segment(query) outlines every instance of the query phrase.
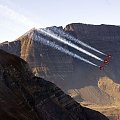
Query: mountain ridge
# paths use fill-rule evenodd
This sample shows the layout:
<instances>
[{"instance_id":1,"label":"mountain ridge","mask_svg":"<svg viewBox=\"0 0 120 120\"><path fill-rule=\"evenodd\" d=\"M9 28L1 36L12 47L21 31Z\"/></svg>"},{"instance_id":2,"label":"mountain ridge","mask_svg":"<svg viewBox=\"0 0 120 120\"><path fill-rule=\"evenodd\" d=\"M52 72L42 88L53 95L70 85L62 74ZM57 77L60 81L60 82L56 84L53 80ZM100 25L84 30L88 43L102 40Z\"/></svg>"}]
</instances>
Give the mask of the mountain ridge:
<instances>
[{"instance_id":1,"label":"mountain ridge","mask_svg":"<svg viewBox=\"0 0 120 120\"><path fill-rule=\"evenodd\" d=\"M75 59L56 50L56 51L52 48L46 47L45 45L39 44L30 38L30 34L26 35L24 35L20 38L14 42L10 42L9 45L5 44L0 44L0 48L21 57L22 58L27 61L35 74L47 79L55 83L64 90L67 90L73 88L77 88L91 85L95 85L96 87L98 79L102 76L107 76L119 82L119 62L118 64L119 59L120 59L118 55L120 50L119 49L120 28L119 26L109 25L93 25L78 23L71 23L73 24L69 24L64 28L60 27L63 31L68 33L73 36L90 45L93 46L99 50L106 53L110 53L112 55L110 63L105 69L104 71L100 71L96 68L89 65L81 61ZM79 54L88 59L88 58L94 62L98 62L78 52L76 53ZM46 39L54 40L49 37L46 37L39 33L39 37L43 37ZM72 50L66 46L65 45L61 45L65 48L66 47L70 50ZM81 77L82 75L82 79L83 80L79 81L79 77ZM69 25L71 27L72 31L69 29ZM54 28L52 27L47 27L52 29ZM100 55L100 58L101 56L104 60L104 57ZM86 72L88 75L87 77L85 74ZM74 83L73 81L74 78Z\"/></svg>"}]
</instances>

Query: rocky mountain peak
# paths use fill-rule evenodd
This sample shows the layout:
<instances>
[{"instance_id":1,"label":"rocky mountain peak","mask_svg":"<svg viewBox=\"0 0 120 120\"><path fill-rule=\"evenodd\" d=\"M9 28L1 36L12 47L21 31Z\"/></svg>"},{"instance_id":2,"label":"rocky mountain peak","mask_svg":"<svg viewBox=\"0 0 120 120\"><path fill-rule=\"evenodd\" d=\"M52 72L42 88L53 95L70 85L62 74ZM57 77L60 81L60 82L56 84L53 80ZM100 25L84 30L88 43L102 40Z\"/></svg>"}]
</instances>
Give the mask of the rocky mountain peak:
<instances>
[{"instance_id":1,"label":"rocky mountain peak","mask_svg":"<svg viewBox=\"0 0 120 120\"><path fill-rule=\"evenodd\" d=\"M101 77L98 82L98 86L100 89L104 91L115 99L115 100L117 103L120 99L120 84L116 83L111 79L108 77Z\"/></svg>"},{"instance_id":2,"label":"rocky mountain peak","mask_svg":"<svg viewBox=\"0 0 120 120\"><path fill-rule=\"evenodd\" d=\"M33 29L28 32L17 39L16 41L8 42L0 44L0 48L8 52L16 55L28 62L34 74L41 77L51 81L55 83L64 90L66 91L66 90L74 88L78 88L86 86L93 85L97 86L97 82L100 77L103 76L109 76L110 78L119 82L119 68L120 68L119 64L120 56L119 58L120 34L120 28L119 26L109 25L94 25L78 23L71 23L73 24L68 24L64 29L61 27L57 27L60 29L64 32L69 34L72 35L80 40L106 54L110 54L112 55L111 60L109 65L107 65L103 71L100 71L99 69L87 64L61 52L51 47L45 45L34 39L36 35L39 36L39 39L44 38L45 40L49 40L54 42L63 47L69 49L70 51L74 50L65 45L57 42L53 39L50 37L43 34L41 34L35 29ZM76 54L77 54L99 65L103 64L102 63L96 60L77 51ZM105 56L103 56L99 54L84 47L83 46L84 49L89 51L105 60ZM47 28L52 28L57 26L52 26L54 27L49 27ZM58 35L61 36L60 32ZM81 78L81 80L78 79ZM73 81L74 78L74 83Z\"/></svg>"},{"instance_id":3,"label":"rocky mountain peak","mask_svg":"<svg viewBox=\"0 0 120 120\"><path fill-rule=\"evenodd\" d=\"M106 76L105 77L101 77L98 82L98 86L100 89L102 85L110 85L114 84L113 80Z\"/></svg>"}]
</instances>

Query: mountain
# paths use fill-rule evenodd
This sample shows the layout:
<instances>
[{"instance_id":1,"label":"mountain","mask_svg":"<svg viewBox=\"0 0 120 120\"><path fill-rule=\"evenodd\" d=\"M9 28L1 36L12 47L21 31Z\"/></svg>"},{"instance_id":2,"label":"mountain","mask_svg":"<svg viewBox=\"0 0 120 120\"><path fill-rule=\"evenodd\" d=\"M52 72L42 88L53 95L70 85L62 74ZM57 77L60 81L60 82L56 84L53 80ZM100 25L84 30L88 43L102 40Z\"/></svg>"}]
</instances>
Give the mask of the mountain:
<instances>
[{"instance_id":1,"label":"mountain","mask_svg":"<svg viewBox=\"0 0 120 120\"><path fill-rule=\"evenodd\" d=\"M119 102L120 100L120 84L116 83L111 79L107 77L101 77L99 81L98 82L98 86L101 90L106 92L108 94L114 98L115 102Z\"/></svg>"},{"instance_id":2,"label":"mountain","mask_svg":"<svg viewBox=\"0 0 120 120\"><path fill-rule=\"evenodd\" d=\"M78 89L70 89L68 90L68 94L73 97L76 101L81 102L81 101L85 101L89 102L93 104L104 105L119 104L120 104L120 84L113 82L116 81L109 78L110 77L104 76L106 77L101 77L98 82L98 86L86 86L82 88Z\"/></svg>"},{"instance_id":3,"label":"mountain","mask_svg":"<svg viewBox=\"0 0 120 120\"><path fill-rule=\"evenodd\" d=\"M83 88L77 89L72 89L68 90L68 94L81 104L86 107L96 110L102 113L108 117L109 117L110 120L119 120L120 116L120 84L113 82L116 80L109 79L111 78L104 76L106 77L101 77L98 82L98 86L87 86Z\"/></svg>"},{"instance_id":4,"label":"mountain","mask_svg":"<svg viewBox=\"0 0 120 120\"><path fill-rule=\"evenodd\" d=\"M114 103L114 101L113 97L108 94L107 93L96 86L86 86L86 87L78 89L72 89L68 90L68 94L72 97L77 101L80 102L84 101L88 102L92 104L103 105L110 105ZM79 98L81 99L78 99Z\"/></svg>"},{"instance_id":5,"label":"mountain","mask_svg":"<svg viewBox=\"0 0 120 120\"><path fill-rule=\"evenodd\" d=\"M48 46L44 45L38 41L35 40L35 37L38 36L41 38L52 40L55 40L47 36L38 32L40 31L36 29L32 29L26 33L15 41L11 42L5 42L1 44L0 43L0 48L8 52L16 55L28 62L34 74L52 82L56 83L58 86L65 89L68 85L67 84L69 80L69 79L72 75L73 71L74 71L73 58L55 49ZM64 44L63 47L66 47ZM59 42L58 44L60 44Z\"/></svg>"},{"instance_id":6,"label":"mountain","mask_svg":"<svg viewBox=\"0 0 120 120\"><path fill-rule=\"evenodd\" d=\"M88 68L85 69L85 74L87 74L87 76L85 80L88 82L86 83L92 84L89 82L97 83L94 81L99 81L97 80L101 77L99 76L107 76L113 80L116 80L116 82L120 83L119 78L120 70L120 66L119 62L120 58L120 26L108 25L103 24L99 25L84 24L80 23L71 23L73 24L69 24L63 29L67 32L73 35L80 40L83 41L88 44L107 54L111 54L112 56L110 62L110 64L103 70L105 71L95 71L97 70L92 67L91 66L91 70L87 70ZM104 60L104 56L102 56L97 53L96 55L101 56ZM79 67L79 62L78 65ZM93 77L94 75L94 79Z\"/></svg>"},{"instance_id":7,"label":"mountain","mask_svg":"<svg viewBox=\"0 0 120 120\"><path fill-rule=\"evenodd\" d=\"M18 57L14 55L8 53L2 50L0 50L0 118L3 120L32 120L108 120L105 116L98 112L81 106L80 104L74 101L71 97L67 95L59 88L56 85L41 78L34 76L31 71L28 65L25 61Z\"/></svg>"},{"instance_id":8,"label":"mountain","mask_svg":"<svg viewBox=\"0 0 120 120\"><path fill-rule=\"evenodd\" d=\"M47 40L47 39L71 51L75 51L73 49L57 41L49 36L39 32L39 29L32 29L14 41L10 42L5 42L0 44L0 48L10 53L12 53L20 57L29 63L30 66L33 72L36 76L39 76L56 84L65 91L69 90L70 89L75 89L87 86L97 86L97 83L100 77L107 76L112 79L119 83L119 74L120 63L119 65L120 58L119 54L120 48L119 49L120 41L120 28L119 26L109 25L94 25L78 23L71 23L73 24L68 24L65 28L59 27L54 27L56 26L45 28L55 30L53 29L57 28L65 33L68 33L73 36L86 43L107 54L109 54L108 53L112 55L110 62L110 64L105 67L105 70L101 71L100 72L99 68L95 67L84 62L74 58L51 47L45 45L35 40L37 35L39 39L43 38ZM99 65L103 64L102 63L80 52L76 51L75 52L80 55L84 57ZM105 56L88 49L82 46L81 47L83 48L90 51L91 52L104 59L105 59ZM62 36L62 33L59 33L58 36Z\"/></svg>"},{"instance_id":9,"label":"mountain","mask_svg":"<svg viewBox=\"0 0 120 120\"><path fill-rule=\"evenodd\" d=\"M98 82L98 86L88 86L78 89L72 89L68 90L68 94L72 97L77 101L80 102L84 101L89 102L93 104L102 105L109 105L109 106L111 105L120 104L120 84L116 83L111 79L110 78L105 76L106 77L101 77Z\"/></svg>"},{"instance_id":10,"label":"mountain","mask_svg":"<svg viewBox=\"0 0 120 120\"><path fill-rule=\"evenodd\" d=\"M67 34L69 38L72 38L68 35L71 35L80 40L102 52L106 54L111 54L112 56L108 65L106 65L104 70L100 70L96 67L86 63L71 56L66 54L55 48L55 47L47 43L51 42L63 47L63 48L73 52L89 60L98 65L102 65L103 63L71 48L67 45L60 42L53 38L48 35L41 33L39 29L34 28L27 32L23 35L14 41L10 42L6 41L0 44L0 48L8 52L18 56L25 60L25 61L29 63L30 67L35 75L54 83L67 93L69 90L72 97L79 102L83 102L88 101L83 105L89 104L93 103L101 106L105 105L109 105L111 108L110 113L106 116L112 116L114 120L118 118L114 117L119 114L119 108L114 107L112 103L119 103L119 88L120 80L119 82L120 66L119 62L120 60L120 26L108 25L103 24L99 25L95 25L78 23L74 23L68 24L65 28L59 27L54 26L45 28L45 30L51 30L55 32L57 37L61 37L65 34ZM82 48L104 59L107 57L100 54L81 45L78 45ZM106 113L107 107L104 112L103 110L102 113ZM101 78L104 78L101 82L100 80ZM111 115L116 110L118 111ZM108 79L105 79L105 75ZM98 86L98 80L100 83ZM113 83L110 82L112 79ZM73 42L77 45L79 44ZM64 38L66 39L66 37L62 37ZM79 91L79 96L78 94Z\"/></svg>"}]
</instances>

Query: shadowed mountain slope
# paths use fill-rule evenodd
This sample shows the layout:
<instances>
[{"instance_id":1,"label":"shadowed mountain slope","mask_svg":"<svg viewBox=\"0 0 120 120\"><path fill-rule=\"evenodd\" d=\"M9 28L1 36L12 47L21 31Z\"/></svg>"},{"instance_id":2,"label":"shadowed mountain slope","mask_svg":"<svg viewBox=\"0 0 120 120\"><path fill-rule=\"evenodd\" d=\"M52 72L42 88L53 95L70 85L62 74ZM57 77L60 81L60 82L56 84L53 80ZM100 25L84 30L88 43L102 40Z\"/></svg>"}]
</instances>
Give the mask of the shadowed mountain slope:
<instances>
[{"instance_id":1,"label":"shadowed mountain slope","mask_svg":"<svg viewBox=\"0 0 120 120\"><path fill-rule=\"evenodd\" d=\"M79 105L79 103L75 102L71 97L65 94L62 90L52 83L38 77L35 77L30 70L26 62L12 54L9 54L1 50L0 51L0 119L5 120L57 120L108 120L105 116L96 111L85 108Z\"/></svg>"}]
</instances>

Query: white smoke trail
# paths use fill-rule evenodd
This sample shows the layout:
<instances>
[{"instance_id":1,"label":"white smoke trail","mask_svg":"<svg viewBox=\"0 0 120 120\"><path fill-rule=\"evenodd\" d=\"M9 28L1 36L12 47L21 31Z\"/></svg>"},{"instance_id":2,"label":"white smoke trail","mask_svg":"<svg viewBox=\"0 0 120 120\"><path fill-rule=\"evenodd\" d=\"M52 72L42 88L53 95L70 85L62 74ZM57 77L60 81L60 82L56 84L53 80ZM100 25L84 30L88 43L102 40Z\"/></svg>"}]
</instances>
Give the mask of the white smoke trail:
<instances>
[{"instance_id":1,"label":"white smoke trail","mask_svg":"<svg viewBox=\"0 0 120 120\"><path fill-rule=\"evenodd\" d=\"M49 30L47 31L44 29L40 29L40 32L44 33L44 34L49 36L67 45L75 49L88 55L100 61L102 61L104 60L91 53L81 48L74 44L69 41L68 41L65 39L55 35L54 33Z\"/></svg>"},{"instance_id":2,"label":"white smoke trail","mask_svg":"<svg viewBox=\"0 0 120 120\"><path fill-rule=\"evenodd\" d=\"M77 43L90 49L103 55L107 55L106 54L96 49L91 46L86 44L86 43L83 42L78 39L77 39L69 34L68 34L56 27L52 27L54 28L48 28L51 30L56 33L61 35L61 36L66 38Z\"/></svg>"},{"instance_id":3,"label":"white smoke trail","mask_svg":"<svg viewBox=\"0 0 120 120\"><path fill-rule=\"evenodd\" d=\"M75 54L68 50L56 44L55 43L45 39L41 37L36 35L34 38L34 40L39 42L43 44L51 47L60 51L73 57L83 61L97 67L99 67L99 66L93 63L88 60L81 57L76 54Z\"/></svg>"}]
</instances>

